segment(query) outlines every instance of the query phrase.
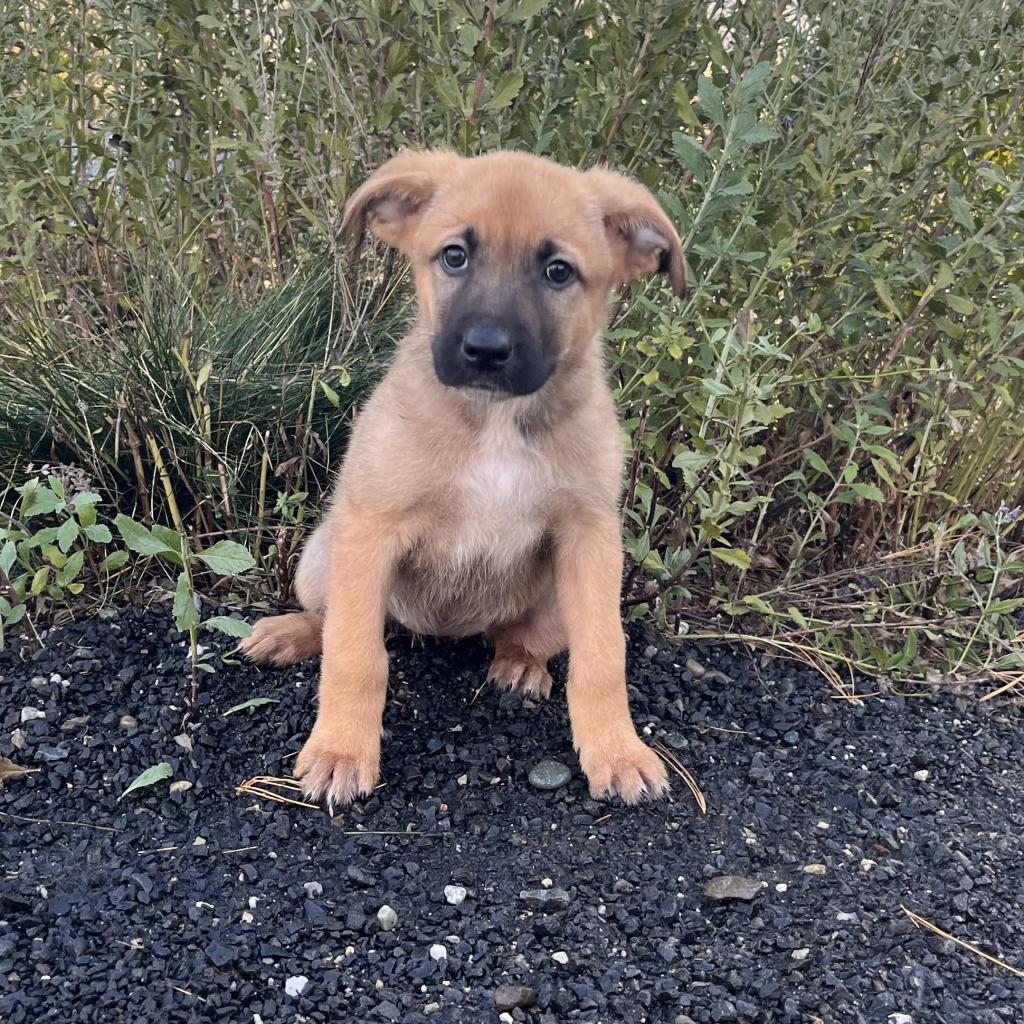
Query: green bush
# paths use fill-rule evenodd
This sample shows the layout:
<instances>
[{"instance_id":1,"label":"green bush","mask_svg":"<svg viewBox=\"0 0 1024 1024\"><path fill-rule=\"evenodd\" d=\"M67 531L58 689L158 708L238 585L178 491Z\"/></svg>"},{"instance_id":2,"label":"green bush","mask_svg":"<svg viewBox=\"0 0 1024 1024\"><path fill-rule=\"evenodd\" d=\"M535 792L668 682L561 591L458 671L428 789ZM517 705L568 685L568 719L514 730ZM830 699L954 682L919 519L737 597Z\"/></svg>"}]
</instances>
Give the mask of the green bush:
<instances>
[{"instance_id":1,"label":"green bush","mask_svg":"<svg viewBox=\"0 0 1024 1024\"><path fill-rule=\"evenodd\" d=\"M0 334L0 472L20 483L29 459L79 464L122 511L209 535L246 533L273 587L286 594L297 538L344 442L347 417L380 370L408 312L409 290L392 255L376 252L352 266L338 236L341 207L350 190L399 145L447 145L469 155L504 145L584 166L604 159L653 187L682 230L697 289L681 304L654 282L618 296L609 333L610 372L632 445L627 494L628 608L672 625L748 637L819 665L841 683L849 666L906 674L924 660L958 676L1022 670L1015 620L1022 563L1013 509L1024 501L1024 251L1021 177L1024 13L1003 0L840 3L755 0L741 5L580 1L566 8L538 0L253 3L77 4L10 4L0 19L1 187L0 299L9 321Z\"/></svg>"}]
</instances>

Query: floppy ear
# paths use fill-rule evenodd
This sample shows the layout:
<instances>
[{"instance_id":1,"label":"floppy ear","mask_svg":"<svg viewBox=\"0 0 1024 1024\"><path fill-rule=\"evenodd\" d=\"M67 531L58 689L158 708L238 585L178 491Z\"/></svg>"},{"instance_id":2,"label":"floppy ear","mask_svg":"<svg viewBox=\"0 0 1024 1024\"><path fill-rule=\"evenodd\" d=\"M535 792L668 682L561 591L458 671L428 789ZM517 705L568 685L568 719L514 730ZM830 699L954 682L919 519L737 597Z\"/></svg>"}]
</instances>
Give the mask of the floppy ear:
<instances>
[{"instance_id":1,"label":"floppy ear","mask_svg":"<svg viewBox=\"0 0 1024 1024\"><path fill-rule=\"evenodd\" d=\"M375 236L389 245L405 250L411 242L419 217L437 190L450 174L460 159L456 154L440 151L421 152L404 150L382 165L349 199L345 207L341 229L343 234L353 234L354 249L358 249L364 229L368 228Z\"/></svg>"},{"instance_id":2,"label":"floppy ear","mask_svg":"<svg viewBox=\"0 0 1024 1024\"><path fill-rule=\"evenodd\" d=\"M621 279L626 280L656 273L668 273L675 294L685 297L688 292L688 277L685 257L677 231L654 197L645 187L622 175L602 168L595 168L585 172L602 214L611 245L620 260Z\"/></svg>"}]
</instances>

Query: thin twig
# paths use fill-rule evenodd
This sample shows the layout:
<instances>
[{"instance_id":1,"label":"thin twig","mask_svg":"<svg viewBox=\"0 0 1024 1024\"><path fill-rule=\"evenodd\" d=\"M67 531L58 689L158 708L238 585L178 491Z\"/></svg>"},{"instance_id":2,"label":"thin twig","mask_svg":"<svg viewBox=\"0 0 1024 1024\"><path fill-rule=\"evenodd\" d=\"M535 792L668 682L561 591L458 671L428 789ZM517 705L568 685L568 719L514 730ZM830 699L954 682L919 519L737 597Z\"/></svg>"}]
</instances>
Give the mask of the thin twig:
<instances>
[{"instance_id":1,"label":"thin twig","mask_svg":"<svg viewBox=\"0 0 1024 1024\"><path fill-rule=\"evenodd\" d=\"M4 811L0 811L0 817L3 817L28 823L48 825L77 826L114 833L121 832L125 830L116 828L78 821L52 820L33 818L19 815Z\"/></svg>"},{"instance_id":2,"label":"thin twig","mask_svg":"<svg viewBox=\"0 0 1024 1024\"><path fill-rule=\"evenodd\" d=\"M1019 977L1024 978L1024 971L1011 966L1000 959L984 952L972 944L957 938L907 908L901 904L901 908L915 926L926 928L943 938L949 940L1000 967Z\"/></svg>"}]
</instances>

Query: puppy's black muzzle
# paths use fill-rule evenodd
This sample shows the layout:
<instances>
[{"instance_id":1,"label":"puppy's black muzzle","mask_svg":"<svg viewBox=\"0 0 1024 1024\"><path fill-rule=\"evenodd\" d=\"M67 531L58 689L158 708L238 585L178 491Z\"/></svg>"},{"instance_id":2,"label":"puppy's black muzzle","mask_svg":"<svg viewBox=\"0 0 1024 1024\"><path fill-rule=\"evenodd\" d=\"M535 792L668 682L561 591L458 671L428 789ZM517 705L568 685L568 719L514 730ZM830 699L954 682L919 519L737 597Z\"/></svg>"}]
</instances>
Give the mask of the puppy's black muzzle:
<instances>
[{"instance_id":1,"label":"puppy's black muzzle","mask_svg":"<svg viewBox=\"0 0 1024 1024\"><path fill-rule=\"evenodd\" d=\"M436 374L443 384L454 387L480 389L499 395L518 396L535 392L546 382L554 368L555 358L541 338L518 317L468 312L445 323L434 339L433 357Z\"/></svg>"}]
</instances>

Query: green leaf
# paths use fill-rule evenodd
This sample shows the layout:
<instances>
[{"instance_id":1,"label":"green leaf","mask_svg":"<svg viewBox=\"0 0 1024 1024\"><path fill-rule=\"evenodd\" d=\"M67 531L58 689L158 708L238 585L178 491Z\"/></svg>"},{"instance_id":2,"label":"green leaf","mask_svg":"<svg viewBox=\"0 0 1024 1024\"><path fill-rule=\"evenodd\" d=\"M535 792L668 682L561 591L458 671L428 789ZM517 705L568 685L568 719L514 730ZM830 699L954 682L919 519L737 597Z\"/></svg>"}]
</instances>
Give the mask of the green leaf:
<instances>
[{"instance_id":1,"label":"green leaf","mask_svg":"<svg viewBox=\"0 0 1024 1024\"><path fill-rule=\"evenodd\" d=\"M37 596L41 594L46 585L50 571L49 567L43 566L37 570L32 579L29 591L32 595Z\"/></svg>"},{"instance_id":2,"label":"green leaf","mask_svg":"<svg viewBox=\"0 0 1024 1024\"><path fill-rule=\"evenodd\" d=\"M249 551L242 545L232 541L222 540L196 556L215 572L221 575L237 575L247 571L255 565L255 560Z\"/></svg>"},{"instance_id":3,"label":"green leaf","mask_svg":"<svg viewBox=\"0 0 1024 1024\"><path fill-rule=\"evenodd\" d=\"M65 586L74 580L78 576L82 569L84 564L85 554L81 549L71 554L64 566L59 571L56 582L60 586Z\"/></svg>"},{"instance_id":4,"label":"green leaf","mask_svg":"<svg viewBox=\"0 0 1024 1024\"><path fill-rule=\"evenodd\" d=\"M278 699L263 697L256 697L236 705L223 712L222 717L226 717L244 710L252 709L262 706L280 703Z\"/></svg>"},{"instance_id":5,"label":"green leaf","mask_svg":"<svg viewBox=\"0 0 1024 1024\"><path fill-rule=\"evenodd\" d=\"M88 539L96 543L105 544L109 543L112 539L112 535L108 527L103 524L87 526L84 531Z\"/></svg>"},{"instance_id":6,"label":"green leaf","mask_svg":"<svg viewBox=\"0 0 1024 1024\"><path fill-rule=\"evenodd\" d=\"M226 616L216 616L202 622L202 626L214 629L227 635L238 638L248 637L252 632L252 626L246 622Z\"/></svg>"},{"instance_id":7,"label":"green leaf","mask_svg":"<svg viewBox=\"0 0 1024 1024\"><path fill-rule=\"evenodd\" d=\"M120 535L129 549L143 555L155 555L167 557L168 553L177 556L177 552L155 536L144 526L137 523L126 515L120 514L115 518L115 525Z\"/></svg>"},{"instance_id":8,"label":"green leaf","mask_svg":"<svg viewBox=\"0 0 1024 1024\"><path fill-rule=\"evenodd\" d=\"M336 391L332 388L323 380L320 378L318 382L321 389L328 400L335 408L340 408L340 399Z\"/></svg>"},{"instance_id":9,"label":"green leaf","mask_svg":"<svg viewBox=\"0 0 1024 1024\"><path fill-rule=\"evenodd\" d=\"M860 496L868 500L884 503L885 499L883 492L874 484L861 482L857 482L852 485L852 489Z\"/></svg>"},{"instance_id":10,"label":"green leaf","mask_svg":"<svg viewBox=\"0 0 1024 1024\"><path fill-rule=\"evenodd\" d=\"M808 629L809 625L808 621L804 615L794 606L789 606L787 609L787 613L794 622L802 629Z\"/></svg>"},{"instance_id":11,"label":"green leaf","mask_svg":"<svg viewBox=\"0 0 1024 1024\"><path fill-rule=\"evenodd\" d=\"M985 614L991 614L995 615L1002 614L1008 614L1015 611L1022 606L1024 606L1024 598L1013 598L1011 599L1003 599L992 602L985 610Z\"/></svg>"},{"instance_id":12,"label":"green leaf","mask_svg":"<svg viewBox=\"0 0 1024 1024\"><path fill-rule=\"evenodd\" d=\"M710 554L721 561L739 568L745 570L749 569L751 564L750 557L744 552L735 548L710 548Z\"/></svg>"},{"instance_id":13,"label":"green leaf","mask_svg":"<svg viewBox=\"0 0 1024 1024\"><path fill-rule=\"evenodd\" d=\"M976 233L977 227L969 206L961 197L950 192L947 196L947 201L953 215L957 222L967 230L972 235Z\"/></svg>"},{"instance_id":14,"label":"green leaf","mask_svg":"<svg viewBox=\"0 0 1024 1024\"><path fill-rule=\"evenodd\" d=\"M754 189L750 182L744 180L729 186L720 189L719 194L726 196L738 196L753 194Z\"/></svg>"},{"instance_id":15,"label":"green leaf","mask_svg":"<svg viewBox=\"0 0 1024 1024\"><path fill-rule=\"evenodd\" d=\"M175 625L179 632L186 632L199 624L199 618L186 573L182 572L178 575L172 609Z\"/></svg>"},{"instance_id":16,"label":"green leaf","mask_svg":"<svg viewBox=\"0 0 1024 1024\"><path fill-rule=\"evenodd\" d=\"M87 528L95 524L97 519L97 513L94 505L87 504L75 510L79 524L82 528Z\"/></svg>"},{"instance_id":17,"label":"green leaf","mask_svg":"<svg viewBox=\"0 0 1024 1024\"><path fill-rule=\"evenodd\" d=\"M26 518L31 518L37 516L51 513L64 505L63 501L48 487L39 487L32 491L23 506L22 515Z\"/></svg>"},{"instance_id":18,"label":"green leaf","mask_svg":"<svg viewBox=\"0 0 1024 1024\"><path fill-rule=\"evenodd\" d=\"M0 549L0 571L4 576L8 576L17 556L17 549L14 540L7 540Z\"/></svg>"},{"instance_id":19,"label":"green leaf","mask_svg":"<svg viewBox=\"0 0 1024 1024\"><path fill-rule=\"evenodd\" d=\"M972 301L968 298L954 294L945 294L943 299L948 307L961 314L966 315L972 313L975 307Z\"/></svg>"},{"instance_id":20,"label":"green leaf","mask_svg":"<svg viewBox=\"0 0 1024 1024\"><path fill-rule=\"evenodd\" d=\"M99 570L106 572L115 571L123 567L128 561L128 552L122 550L113 552L105 557L100 563Z\"/></svg>"},{"instance_id":21,"label":"green leaf","mask_svg":"<svg viewBox=\"0 0 1024 1024\"><path fill-rule=\"evenodd\" d=\"M748 595L743 598L743 603L747 605L751 608L765 615L774 615L774 609L766 602L762 599L754 595Z\"/></svg>"},{"instance_id":22,"label":"green leaf","mask_svg":"<svg viewBox=\"0 0 1024 1024\"><path fill-rule=\"evenodd\" d=\"M173 773L171 766L168 762L160 762L139 774L122 793L117 800L118 804L125 797L135 791L152 786L159 782L172 777Z\"/></svg>"},{"instance_id":23,"label":"green leaf","mask_svg":"<svg viewBox=\"0 0 1024 1024\"><path fill-rule=\"evenodd\" d=\"M674 132L672 136L674 151L681 166L686 170L693 174L698 183L703 183L704 179L707 157L702 145L689 135L679 132Z\"/></svg>"},{"instance_id":24,"label":"green leaf","mask_svg":"<svg viewBox=\"0 0 1024 1024\"><path fill-rule=\"evenodd\" d=\"M706 76L702 75L698 78L697 93L702 110L709 119L717 125L723 126L725 120L722 96L721 90Z\"/></svg>"},{"instance_id":25,"label":"green leaf","mask_svg":"<svg viewBox=\"0 0 1024 1024\"><path fill-rule=\"evenodd\" d=\"M772 74L773 66L770 61L762 61L752 67L742 76L738 93L741 103L763 95L766 85Z\"/></svg>"},{"instance_id":26,"label":"green leaf","mask_svg":"<svg viewBox=\"0 0 1024 1024\"><path fill-rule=\"evenodd\" d=\"M750 145L768 142L777 139L779 135L778 131L765 124L757 124L738 136L737 140L741 143Z\"/></svg>"},{"instance_id":27,"label":"green leaf","mask_svg":"<svg viewBox=\"0 0 1024 1024\"><path fill-rule=\"evenodd\" d=\"M74 497L72 501L72 505L77 512L86 507L92 507L101 501L100 495L93 492L81 492Z\"/></svg>"},{"instance_id":28,"label":"green leaf","mask_svg":"<svg viewBox=\"0 0 1024 1024\"><path fill-rule=\"evenodd\" d=\"M524 80L523 71L517 68L506 73L499 78L495 86L494 92L488 102L484 104L483 109L488 110L498 110L511 104L522 88Z\"/></svg>"},{"instance_id":29,"label":"green leaf","mask_svg":"<svg viewBox=\"0 0 1024 1024\"><path fill-rule=\"evenodd\" d=\"M684 83L680 80L675 86L673 97L678 116L683 123L695 129L700 129L700 122L695 113L688 93Z\"/></svg>"},{"instance_id":30,"label":"green leaf","mask_svg":"<svg viewBox=\"0 0 1024 1024\"><path fill-rule=\"evenodd\" d=\"M58 530L56 540L62 552L67 553L79 534L80 530L78 522L72 518L68 518L61 526Z\"/></svg>"},{"instance_id":31,"label":"green leaf","mask_svg":"<svg viewBox=\"0 0 1024 1024\"><path fill-rule=\"evenodd\" d=\"M828 476L830 478L835 479L831 471L820 455L812 449L806 449L804 452L804 458L813 469Z\"/></svg>"},{"instance_id":32,"label":"green leaf","mask_svg":"<svg viewBox=\"0 0 1024 1024\"><path fill-rule=\"evenodd\" d=\"M880 278L874 278L873 283L876 293L886 308L898 318L902 319L903 314L895 302L887 284Z\"/></svg>"},{"instance_id":33,"label":"green leaf","mask_svg":"<svg viewBox=\"0 0 1024 1024\"><path fill-rule=\"evenodd\" d=\"M504 16L503 21L509 23L525 22L546 8L552 0L524 0L514 5L512 10Z\"/></svg>"}]
</instances>

